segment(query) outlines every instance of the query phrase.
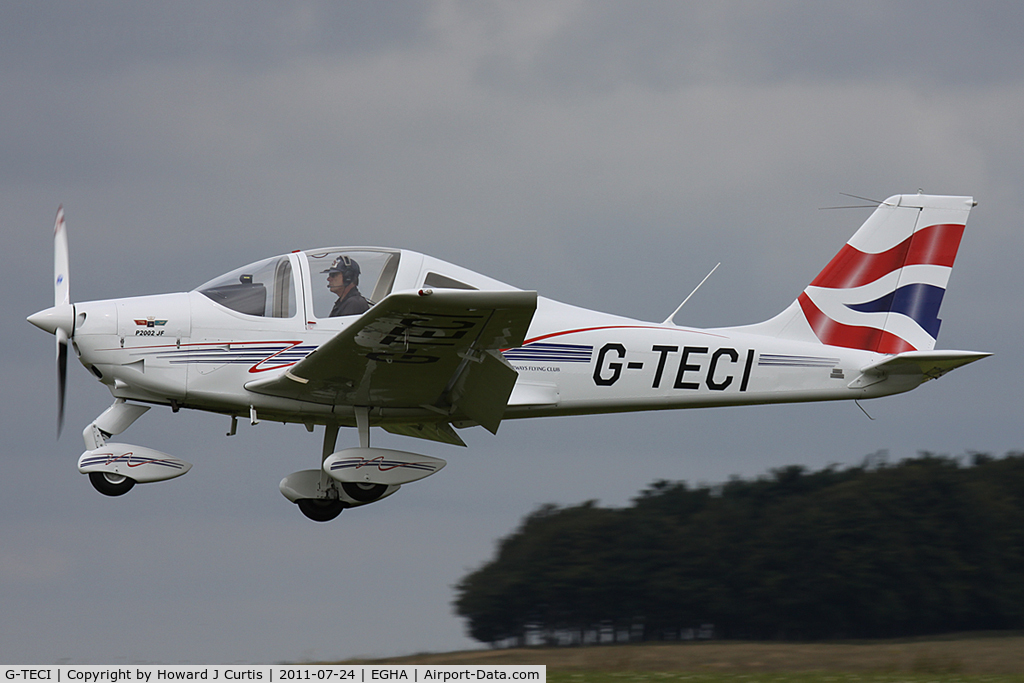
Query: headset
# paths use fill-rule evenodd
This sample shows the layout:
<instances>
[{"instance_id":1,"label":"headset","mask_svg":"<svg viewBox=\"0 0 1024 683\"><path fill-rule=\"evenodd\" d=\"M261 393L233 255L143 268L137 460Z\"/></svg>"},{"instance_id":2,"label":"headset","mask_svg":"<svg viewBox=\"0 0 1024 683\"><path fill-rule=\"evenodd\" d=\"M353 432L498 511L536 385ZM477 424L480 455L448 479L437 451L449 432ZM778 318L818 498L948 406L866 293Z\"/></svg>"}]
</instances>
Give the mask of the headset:
<instances>
[{"instance_id":1,"label":"headset","mask_svg":"<svg viewBox=\"0 0 1024 683\"><path fill-rule=\"evenodd\" d=\"M347 255L341 255L335 259L330 268L321 272L331 274L338 273L342 274L343 284L358 284L360 272L360 268L357 262Z\"/></svg>"}]
</instances>

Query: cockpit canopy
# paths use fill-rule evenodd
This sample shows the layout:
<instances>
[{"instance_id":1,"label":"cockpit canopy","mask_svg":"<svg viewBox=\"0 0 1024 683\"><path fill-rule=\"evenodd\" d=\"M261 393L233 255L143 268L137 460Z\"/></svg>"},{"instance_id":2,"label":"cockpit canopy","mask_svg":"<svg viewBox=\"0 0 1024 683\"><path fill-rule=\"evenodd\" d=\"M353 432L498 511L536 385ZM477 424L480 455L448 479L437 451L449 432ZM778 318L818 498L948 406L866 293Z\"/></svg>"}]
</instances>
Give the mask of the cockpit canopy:
<instances>
[{"instance_id":1,"label":"cockpit canopy","mask_svg":"<svg viewBox=\"0 0 1024 683\"><path fill-rule=\"evenodd\" d=\"M253 316L291 318L297 313L296 297L291 262L287 255L266 259L237 269L201 285L197 290L215 302L237 312Z\"/></svg>"},{"instance_id":2,"label":"cockpit canopy","mask_svg":"<svg viewBox=\"0 0 1024 683\"><path fill-rule=\"evenodd\" d=\"M331 266L340 256L345 255L358 265L359 275L356 285L359 291L367 300L371 306L381 300L391 292L394 285L400 259L400 252L391 250L349 249L325 249L305 252L301 252L309 266L313 313L316 318L324 318L328 317L338 297L327 288L327 274Z\"/></svg>"},{"instance_id":3,"label":"cockpit canopy","mask_svg":"<svg viewBox=\"0 0 1024 683\"><path fill-rule=\"evenodd\" d=\"M338 257L344 255L357 264L359 271L357 286L360 292L372 305L387 296L393 288L400 258L400 251L383 249L320 249L265 259L231 271L198 287L197 291L219 304L244 315L263 317L290 318L296 315L303 297L293 270L297 266L308 274L309 300L314 318L327 318L337 297L327 287L327 272Z\"/></svg>"}]
</instances>

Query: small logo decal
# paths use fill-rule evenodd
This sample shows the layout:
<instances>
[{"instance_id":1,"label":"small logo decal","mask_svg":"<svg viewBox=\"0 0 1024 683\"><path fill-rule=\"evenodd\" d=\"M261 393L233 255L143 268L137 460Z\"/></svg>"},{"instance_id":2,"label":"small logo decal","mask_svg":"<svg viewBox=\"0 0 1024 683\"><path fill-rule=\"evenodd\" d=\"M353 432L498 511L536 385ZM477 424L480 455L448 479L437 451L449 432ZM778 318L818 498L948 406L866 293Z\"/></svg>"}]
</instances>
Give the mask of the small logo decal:
<instances>
[{"instance_id":1,"label":"small logo decal","mask_svg":"<svg viewBox=\"0 0 1024 683\"><path fill-rule=\"evenodd\" d=\"M146 319L135 319L134 321L137 326L150 328L166 326L168 320L158 320L151 316Z\"/></svg>"}]
</instances>

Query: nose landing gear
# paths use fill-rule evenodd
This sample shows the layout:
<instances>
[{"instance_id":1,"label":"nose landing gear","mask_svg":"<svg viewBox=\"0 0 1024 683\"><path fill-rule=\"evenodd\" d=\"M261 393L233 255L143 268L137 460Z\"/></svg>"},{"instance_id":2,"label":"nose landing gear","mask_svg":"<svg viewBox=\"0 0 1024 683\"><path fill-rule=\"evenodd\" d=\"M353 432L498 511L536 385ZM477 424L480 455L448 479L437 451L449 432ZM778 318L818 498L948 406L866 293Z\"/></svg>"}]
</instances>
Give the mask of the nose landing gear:
<instances>
[{"instance_id":1,"label":"nose landing gear","mask_svg":"<svg viewBox=\"0 0 1024 683\"><path fill-rule=\"evenodd\" d=\"M88 474L91 485L99 492L104 495L114 497L124 495L133 488L136 483L134 479L115 473L95 471Z\"/></svg>"}]
</instances>

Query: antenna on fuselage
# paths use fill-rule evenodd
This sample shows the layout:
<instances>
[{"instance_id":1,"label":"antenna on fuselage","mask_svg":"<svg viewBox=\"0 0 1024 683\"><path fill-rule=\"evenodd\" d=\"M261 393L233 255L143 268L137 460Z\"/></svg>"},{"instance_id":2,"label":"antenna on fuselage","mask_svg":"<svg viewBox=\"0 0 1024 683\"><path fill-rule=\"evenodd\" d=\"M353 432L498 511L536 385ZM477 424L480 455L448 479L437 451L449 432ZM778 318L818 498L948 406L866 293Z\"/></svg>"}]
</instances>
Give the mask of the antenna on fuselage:
<instances>
[{"instance_id":1,"label":"antenna on fuselage","mask_svg":"<svg viewBox=\"0 0 1024 683\"><path fill-rule=\"evenodd\" d=\"M668 318L662 323L663 325L672 324L674 325L673 319L687 302L717 269L721 265L720 261L701 281L682 302Z\"/></svg>"}]
</instances>

